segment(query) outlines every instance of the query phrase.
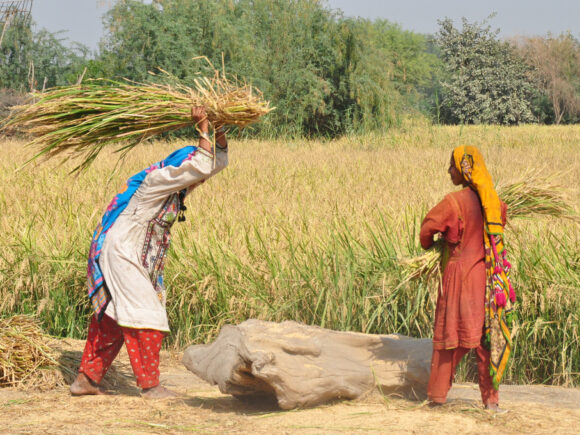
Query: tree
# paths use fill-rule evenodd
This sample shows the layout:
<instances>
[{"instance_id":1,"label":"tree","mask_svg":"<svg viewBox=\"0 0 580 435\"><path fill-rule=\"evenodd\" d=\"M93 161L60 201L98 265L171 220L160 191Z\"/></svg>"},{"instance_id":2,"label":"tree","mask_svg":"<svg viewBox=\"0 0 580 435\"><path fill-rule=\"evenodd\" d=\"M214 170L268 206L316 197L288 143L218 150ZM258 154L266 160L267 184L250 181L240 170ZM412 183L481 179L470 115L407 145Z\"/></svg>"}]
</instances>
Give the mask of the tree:
<instances>
[{"instance_id":1,"label":"tree","mask_svg":"<svg viewBox=\"0 0 580 435\"><path fill-rule=\"evenodd\" d=\"M464 17L462 31L455 28L451 19L447 18L439 22L440 28L437 38L447 76L442 83L443 99L441 110L442 121L455 124L473 124L482 123L505 124L516 124L535 121L531 111L531 98L533 87L527 75L529 69L517 55L510 44L497 39L498 30L492 32L489 26L484 26L477 23L470 24Z\"/></svg>"},{"instance_id":2,"label":"tree","mask_svg":"<svg viewBox=\"0 0 580 435\"><path fill-rule=\"evenodd\" d=\"M222 67L222 53L228 72L244 78L262 90L278 109L268 117L268 122L260 124L262 128L288 128L290 134L303 134L332 131L336 126L327 99L334 89L326 74L334 55L332 40L334 22L332 13L324 8L320 0L241 0L233 2L228 0L158 0L149 5L133 0L127 0L116 4L107 17L107 26L110 33L104 46L104 58L109 59L115 76L140 81L151 79L149 72L162 68L186 84L191 84L198 72L209 73L207 66L196 57L205 56L217 67Z\"/></svg>"},{"instance_id":3,"label":"tree","mask_svg":"<svg viewBox=\"0 0 580 435\"><path fill-rule=\"evenodd\" d=\"M20 92L26 92L51 87L71 84L76 82L81 74L90 54L87 48L77 43L72 49L65 46L62 39L58 39L58 33L52 33L43 29L37 32L32 32L31 27L13 26L6 31L2 47L0 47L0 88L11 89Z\"/></svg>"},{"instance_id":4,"label":"tree","mask_svg":"<svg viewBox=\"0 0 580 435\"><path fill-rule=\"evenodd\" d=\"M208 73L204 63L194 59L205 55L216 67L221 68L223 55L227 72L245 79L260 89L276 108L257 128L265 134L334 136L355 130L384 129L393 124L404 110L415 110L420 98L416 88L428 82L430 63L435 57L425 53L423 37L403 30L388 22L346 18L328 8L324 0L156 0L149 4L134 0L124 0L116 3L106 17L106 27L109 32L102 46L101 62L109 68L109 76L139 81L156 80L148 73L161 67L186 84L191 84L198 72Z\"/></svg>"},{"instance_id":5,"label":"tree","mask_svg":"<svg viewBox=\"0 0 580 435\"><path fill-rule=\"evenodd\" d=\"M30 88L30 84L32 69L32 57L33 35L30 26L11 26L6 30L0 50L0 88L4 88L27 92Z\"/></svg>"},{"instance_id":6,"label":"tree","mask_svg":"<svg viewBox=\"0 0 580 435\"><path fill-rule=\"evenodd\" d=\"M557 37L550 36L544 37L525 37L513 42L527 64L532 67L532 74L540 91L537 97L538 104L534 108L536 115L541 121L559 124L563 122L576 122L580 116L580 42L568 32ZM547 102L550 110L546 110L542 105L543 100Z\"/></svg>"},{"instance_id":7,"label":"tree","mask_svg":"<svg viewBox=\"0 0 580 435\"><path fill-rule=\"evenodd\" d=\"M58 33L52 33L43 29L33 35L33 43L31 49L31 61L34 66L34 74L32 86L36 89L39 90L56 86L63 86L76 83L82 75L84 68L89 62L90 53L88 48L78 43L73 43L73 47L70 48L64 45L64 40L58 38Z\"/></svg>"}]
</instances>

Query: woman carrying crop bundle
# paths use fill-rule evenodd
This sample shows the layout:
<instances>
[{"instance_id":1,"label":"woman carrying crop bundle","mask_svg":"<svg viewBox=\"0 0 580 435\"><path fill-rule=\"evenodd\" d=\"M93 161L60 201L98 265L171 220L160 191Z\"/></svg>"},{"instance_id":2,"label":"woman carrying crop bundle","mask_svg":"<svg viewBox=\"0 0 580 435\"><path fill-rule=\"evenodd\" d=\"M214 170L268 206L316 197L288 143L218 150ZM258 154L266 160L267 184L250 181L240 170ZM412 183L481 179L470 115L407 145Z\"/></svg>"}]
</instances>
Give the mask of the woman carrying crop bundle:
<instances>
[{"instance_id":1,"label":"woman carrying crop bundle","mask_svg":"<svg viewBox=\"0 0 580 435\"><path fill-rule=\"evenodd\" d=\"M503 240L503 230L507 208L497 195L481 154L477 148L472 146L460 146L453 151L448 172L454 185L464 185L462 190L449 194L426 215L421 227L420 241L423 248L428 249L434 244L434 234L441 233L444 239L443 267L444 271L435 314L431 371L428 387L428 396L433 405L443 404L451 387L456 367L466 353L472 349L476 351L481 396L486 409L498 410L498 388L509 358L511 347L510 331L507 325L510 319L515 296L509 280L510 265L507 261Z\"/></svg>"},{"instance_id":2,"label":"woman carrying crop bundle","mask_svg":"<svg viewBox=\"0 0 580 435\"><path fill-rule=\"evenodd\" d=\"M166 158L130 178L126 185L110 204L94 234L89 254L88 277L90 299L95 312L90 323L87 341L78 374L70 389L73 395L105 394L99 384L124 343L127 347L132 367L143 396L147 398L174 397L174 393L159 384L159 356L163 337L169 330L163 281L164 262L170 242L170 229L176 219L183 220L184 198L193 189L227 166L227 141L223 129L216 131L216 154L214 159L208 133L209 125L204 107L192 108L192 116L200 131L199 147L189 146L176 151Z\"/></svg>"}]
</instances>

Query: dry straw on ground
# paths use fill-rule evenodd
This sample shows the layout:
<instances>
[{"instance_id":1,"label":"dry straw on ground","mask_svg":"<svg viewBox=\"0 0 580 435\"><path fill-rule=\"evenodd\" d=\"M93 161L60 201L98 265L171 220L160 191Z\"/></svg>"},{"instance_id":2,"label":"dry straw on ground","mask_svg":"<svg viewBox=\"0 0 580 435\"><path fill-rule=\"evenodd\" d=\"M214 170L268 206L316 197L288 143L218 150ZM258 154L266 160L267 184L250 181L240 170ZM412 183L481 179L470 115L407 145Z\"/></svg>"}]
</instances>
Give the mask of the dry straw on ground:
<instances>
[{"instance_id":1,"label":"dry straw on ground","mask_svg":"<svg viewBox=\"0 0 580 435\"><path fill-rule=\"evenodd\" d=\"M126 151L147 139L162 133L194 125L191 115L191 107L204 106L209 120L214 127L235 126L242 128L257 121L271 110L268 102L263 100L261 92L249 85L227 77L216 71L213 77L198 77L193 88L178 84L167 84L120 82L100 79L73 86L56 88L32 96L29 104L17 107L1 129L22 128L34 137L30 144L41 148L33 159L43 156L49 158L56 156L67 158L78 156L84 158L74 171L85 169L92 163L103 147L112 143L121 143L118 151Z\"/></svg>"},{"instance_id":2,"label":"dry straw on ground","mask_svg":"<svg viewBox=\"0 0 580 435\"><path fill-rule=\"evenodd\" d=\"M0 319L0 386L12 386L16 387L44 382L38 376L41 370L56 366L55 356L49 345L50 338L43 333L38 323L32 316L18 315L5 319Z\"/></svg>"}]
</instances>

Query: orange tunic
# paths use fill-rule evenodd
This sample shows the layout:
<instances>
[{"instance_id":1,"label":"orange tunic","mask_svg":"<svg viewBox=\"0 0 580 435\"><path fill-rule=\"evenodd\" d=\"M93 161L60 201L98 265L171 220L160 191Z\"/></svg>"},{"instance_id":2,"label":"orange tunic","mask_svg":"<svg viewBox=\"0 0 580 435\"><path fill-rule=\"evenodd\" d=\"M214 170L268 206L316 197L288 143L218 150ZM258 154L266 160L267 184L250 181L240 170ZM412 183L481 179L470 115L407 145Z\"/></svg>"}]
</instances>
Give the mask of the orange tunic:
<instances>
[{"instance_id":1,"label":"orange tunic","mask_svg":"<svg viewBox=\"0 0 580 435\"><path fill-rule=\"evenodd\" d=\"M469 188L465 188L459 191L449 194L427 214L422 224L420 235L421 246L426 249L432 246L434 234L442 233L447 245L448 259L443 273L442 284L438 297L435 318L433 341L433 349L475 348L479 347L483 331L486 270L484 260L483 219L480 200L476 192ZM506 206L502 202L502 212L504 223Z\"/></svg>"}]
</instances>

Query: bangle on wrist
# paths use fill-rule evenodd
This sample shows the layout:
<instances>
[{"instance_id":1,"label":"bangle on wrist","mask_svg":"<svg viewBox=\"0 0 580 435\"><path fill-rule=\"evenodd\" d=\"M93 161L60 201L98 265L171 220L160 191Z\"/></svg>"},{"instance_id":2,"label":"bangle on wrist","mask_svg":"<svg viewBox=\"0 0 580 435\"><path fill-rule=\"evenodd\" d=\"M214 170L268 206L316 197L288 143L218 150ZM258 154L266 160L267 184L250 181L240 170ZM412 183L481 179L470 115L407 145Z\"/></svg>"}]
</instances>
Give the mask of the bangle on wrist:
<instances>
[{"instance_id":1,"label":"bangle on wrist","mask_svg":"<svg viewBox=\"0 0 580 435\"><path fill-rule=\"evenodd\" d=\"M202 138L211 143L211 138L208 133L201 131L200 132L200 138Z\"/></svg>"}]
</instances>

